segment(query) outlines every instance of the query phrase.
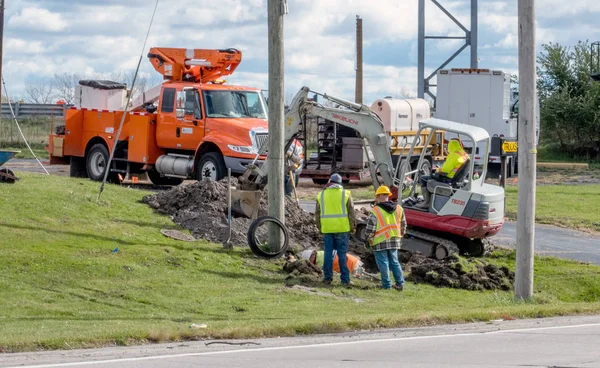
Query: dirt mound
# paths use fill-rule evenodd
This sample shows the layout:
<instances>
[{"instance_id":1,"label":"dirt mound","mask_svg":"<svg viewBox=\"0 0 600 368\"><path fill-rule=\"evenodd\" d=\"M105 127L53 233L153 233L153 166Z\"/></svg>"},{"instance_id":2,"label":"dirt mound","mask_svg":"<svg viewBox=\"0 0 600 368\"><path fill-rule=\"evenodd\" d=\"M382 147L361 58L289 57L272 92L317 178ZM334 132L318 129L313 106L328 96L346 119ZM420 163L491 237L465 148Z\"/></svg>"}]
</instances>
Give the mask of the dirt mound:
<instances>
[{"instance_id":1,"label":"dirt mound","mask_svg":"<svg viewBox=\"0 0 600 368\"><path fill-rule=\"evenodd\" d=\"M470 290L511 290L514 282L514 273L504 266L500 267L488 263L482 259L477 259L473 258L467 259L455 255L442 261L424 257L425 256L418 254L404 254L404 271L409 273L407 280L417 283L428 283L440 287L460 288Z\"/></svg>"},{"instance_id":2,"label":"dirt mound","mask_svg":"<svg viewBox=\"0 0 600 368\"><path fill-rule=\"evenodd\" d=\"M191 231L192 235L198 239L205 239L213 242L220 243L226 240L228 236L227 209L227 179L218 182L204 181L178 186L166 191L146 196L141 200L160 213L171 216L174 222ZM286 196L285 209L286 226L290 234L290 246L303 248L318 247L322 243L320 234L314 220L313 215L301 209L295 201ZM247 246L247 232L253 220L241 217L235 217L232 222L231 243L235 246ZM263 191L260 204L259 216L264 216L268 214L267 201L267 191ZM232 185L238 184L234 178Z\"/></svg>"}]
</instances>

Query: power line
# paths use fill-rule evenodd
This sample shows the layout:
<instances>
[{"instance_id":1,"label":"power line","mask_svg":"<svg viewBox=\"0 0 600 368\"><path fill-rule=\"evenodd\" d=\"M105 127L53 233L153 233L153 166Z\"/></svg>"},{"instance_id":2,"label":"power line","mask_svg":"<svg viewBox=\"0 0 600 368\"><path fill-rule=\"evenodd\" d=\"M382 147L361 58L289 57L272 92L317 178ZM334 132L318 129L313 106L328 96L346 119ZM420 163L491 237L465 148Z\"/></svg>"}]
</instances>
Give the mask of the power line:
<instances>
[{"instance_id":1,"label":"power line","mask_svg":"<svg viewBox=\"0 0 600 368\"><path fill-rule=\"evenodd\" d=\"M111 165L119 138L121 134L125 119L127 115L128 109L135 84L141 63L146 45L153 22L156 12L158 6L159 0L156 0L155 6L150 22L145 39L140 55L132 83L131 88L120 124L114 143L113 148L110 153L110 155L105 171L104 176L98 196L98 200L99 200L104 189L105 184L110 170Z\"/></svg>"}]
</instances>

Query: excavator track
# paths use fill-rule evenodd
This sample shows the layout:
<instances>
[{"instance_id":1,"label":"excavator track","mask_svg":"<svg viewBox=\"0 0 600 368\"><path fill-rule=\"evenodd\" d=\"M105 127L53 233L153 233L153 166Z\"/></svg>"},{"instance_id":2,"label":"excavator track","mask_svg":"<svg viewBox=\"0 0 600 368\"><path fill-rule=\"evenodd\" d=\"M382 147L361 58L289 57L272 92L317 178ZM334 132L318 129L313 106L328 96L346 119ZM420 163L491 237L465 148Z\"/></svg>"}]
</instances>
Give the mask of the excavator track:
<instances>
[{"instance_id":1,"label":"excavator track","mask_svg":"<svg viewBox=\"0 0 600 368\"><path fill-rule=\"evenodd\" d=\"M418 251L429 257L432 257L438 259L443 259L455 253L459 255L460 251L456 243L446 239L409 228L408 228L402 243L402 249L406 251Z\"/></svg>"}]
</instances>

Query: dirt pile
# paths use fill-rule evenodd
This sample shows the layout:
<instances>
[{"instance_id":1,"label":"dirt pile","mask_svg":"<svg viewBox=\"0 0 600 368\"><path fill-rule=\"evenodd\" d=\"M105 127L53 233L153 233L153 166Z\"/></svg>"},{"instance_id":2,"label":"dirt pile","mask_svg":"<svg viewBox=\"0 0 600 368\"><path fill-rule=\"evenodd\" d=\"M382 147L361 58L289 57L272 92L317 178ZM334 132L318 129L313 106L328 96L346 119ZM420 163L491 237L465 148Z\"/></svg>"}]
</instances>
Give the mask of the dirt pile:
<instances>
[{"instance_id":1,"label":"dirt pile","mask_svg":"<svg viewBox=\"0 0 600 368\"><path fill-rule=\"evenodd\" d=\"M428 283L440 287L459 288L469 290L502 290L506 291L511 290L514 282L514 273L504 266L500 267L486 262L485 260L472 258L468 259L460 257L456 255L441 261L425 257L419 253L415 254L403 254L403 265L404 271L409 273L407 280L417 283Z\"/></svg>"},{"instance_id":2,"label":"dirt pile","mask_svg":"<svg viewBox=\"0 0 600 368\"><path fill-rule=\"evenodd\" d=\"M171 216L174 222L191 231L192 235L198 239L205 239L213 242L220 243L226 240L228 236L227 209L227 179L217 182L203 181L175 187L170 190L143 197L142 201L162 214ZM318 247L322 243L313 215L301 209L295 201L286 196L285 209L286 223L290 236L290 246L303 248ZM231 243L235 246L247 246L247 232L253 220L241 217L233 217L232 226ZM267 191L263 191L260 204L259 216L267 215ZM237 185L237 181L233 179L233 185Z\"/></svg>"}]
</instances>

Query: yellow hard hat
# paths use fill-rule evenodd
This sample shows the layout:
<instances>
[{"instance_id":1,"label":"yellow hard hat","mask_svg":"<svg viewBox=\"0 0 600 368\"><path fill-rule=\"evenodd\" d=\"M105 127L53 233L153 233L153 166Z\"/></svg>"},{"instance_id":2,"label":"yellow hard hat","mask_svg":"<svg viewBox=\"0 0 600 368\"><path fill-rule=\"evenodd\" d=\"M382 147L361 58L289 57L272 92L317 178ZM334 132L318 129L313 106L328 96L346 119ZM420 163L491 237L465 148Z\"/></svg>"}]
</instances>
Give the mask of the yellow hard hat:
<instances>
[{"instance_id":1,"label":"yellow hard hat","mask_svg":"<svg viewBox=\"0 0 600 368\"><path fill-rule=\"evenodd\" d=\"M381 195L388 195L388 196L392 194L390 190L387 186L381 185L377 190L375 194L376 196Z\"/></svg>"}]
</instances>

